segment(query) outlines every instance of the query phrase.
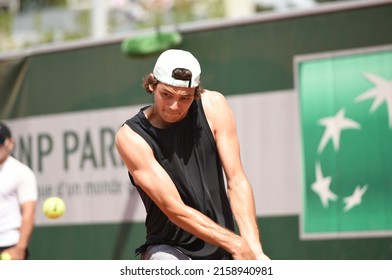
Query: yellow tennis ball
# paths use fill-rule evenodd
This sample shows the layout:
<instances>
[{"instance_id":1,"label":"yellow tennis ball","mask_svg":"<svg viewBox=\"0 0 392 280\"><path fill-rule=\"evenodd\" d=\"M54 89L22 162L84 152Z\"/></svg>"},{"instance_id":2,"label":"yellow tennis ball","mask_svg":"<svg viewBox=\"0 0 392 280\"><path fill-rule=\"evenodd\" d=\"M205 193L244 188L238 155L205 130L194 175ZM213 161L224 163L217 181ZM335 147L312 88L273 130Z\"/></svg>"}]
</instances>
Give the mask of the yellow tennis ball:
<instances>
[{"instance_id":1,"label":"yellow tennis ball","mask_svg":"<svg viewBox=\"0 0 392 280\"><path fill-rule=\"evenodd\" d=\"M7 252L4 252L0 254L0 260L12 260L11 254Z\"/></svg>"},{"instance_id":2,"label":"yellow tennis ball","mask_svg":"<svg viewBox=\"0 0 392 280\"><path fill-rule=\"evenodd\" d=\"M48 218L55 219L61 217L64 213L66 209L65 203L64 202L61 198L57 197L52 197L48 198L44 201L43 208L44 213Z\"/></svg>"}]
</instances>

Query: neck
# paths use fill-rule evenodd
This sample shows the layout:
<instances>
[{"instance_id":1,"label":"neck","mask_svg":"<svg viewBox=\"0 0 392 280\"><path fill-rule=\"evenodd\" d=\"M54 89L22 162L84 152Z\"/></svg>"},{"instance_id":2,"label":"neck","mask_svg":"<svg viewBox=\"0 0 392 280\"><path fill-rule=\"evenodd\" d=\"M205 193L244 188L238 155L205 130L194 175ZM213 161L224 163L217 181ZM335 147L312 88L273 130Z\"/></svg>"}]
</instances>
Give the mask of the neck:
<instances>
[{"instance_id":1,"label":"neck","mask_svg":"<svg viewBox=\"0 0 392 280\"><path fill-rule=\"evenodd\" d=\"M155 105L152 105L145 110L143 112L146 118L151 124L153 126L160 129L164 129L168 128L174 124L166 122L160 117L160 116L155 107Z\"/></svg>"},{"instance_id":2,"label":"neck","mask_svg":"<svg viewBox=\"0 0 392 280\"><path fill-rule=\"evenodd\" d=\"M0 165L1 165L8 159L9 155L5 156L7 157L1 158L0 159Z\"/></svg>"}]
</instances>

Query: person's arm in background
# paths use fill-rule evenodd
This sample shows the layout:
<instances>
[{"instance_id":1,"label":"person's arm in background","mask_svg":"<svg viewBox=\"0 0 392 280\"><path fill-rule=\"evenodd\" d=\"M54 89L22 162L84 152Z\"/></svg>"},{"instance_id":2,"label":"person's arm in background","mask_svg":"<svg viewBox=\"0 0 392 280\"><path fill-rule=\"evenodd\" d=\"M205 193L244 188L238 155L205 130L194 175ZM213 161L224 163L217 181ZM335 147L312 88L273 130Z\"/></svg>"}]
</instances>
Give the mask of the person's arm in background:
<instances>
[{"instance_id":1,"label":"person's arm in background","mask_svg":"<svg viewBox=\"0 0 392 280\"><path fill-rule=\"evenodd\" d=\"M11 254L12 259L18 260L22 260L26 258L26 250L28 247L34 228L35 224L35 216L36 202L38 199L38 189L36 177L32 170L27 166L27 165L23 165L18 172L21 172L19 177L17 193L18 199L20 206L21 216L21 224L19 230L20 235L17 243L15 246L11 247L4 251ZM8 151L9 155L13 149L16 141L12 138L8 138L6 143L6 147Z\"/></svg>"},{"instance_id":2,"label":"person's arm in background","mask_svg":"<svg viewBox=\"0 0 392 280\"><path fill-rule=\"evenodd\" d=\"M26 250L28 246L34 229L35 221L35 215L36 201L29 201L22 203L21 208L22 217L22 221L20 231L20 237L18 243L14 246L5 251L9 252L14 260L21 260L25 259L26 255Z\"/></svg>"},{"instance_id":3,"label":"person's arm in background","mask_svg":"<svg viewBox=\"0 0 392 280\"><path fill-rule=\"evenodd\" d=\"M227 178L228 194L230 202L235 219L240 231L240 235L247 241L250 248L251 248L258 259L270 259L263 253L257 221L253 190L243 168L240 156L240 148L236 128L235 120L231 110L226 100L223 95L217 92L206 92L203 101L203 107L216 141L221 161Z\"/></svg>"}]
</instances>

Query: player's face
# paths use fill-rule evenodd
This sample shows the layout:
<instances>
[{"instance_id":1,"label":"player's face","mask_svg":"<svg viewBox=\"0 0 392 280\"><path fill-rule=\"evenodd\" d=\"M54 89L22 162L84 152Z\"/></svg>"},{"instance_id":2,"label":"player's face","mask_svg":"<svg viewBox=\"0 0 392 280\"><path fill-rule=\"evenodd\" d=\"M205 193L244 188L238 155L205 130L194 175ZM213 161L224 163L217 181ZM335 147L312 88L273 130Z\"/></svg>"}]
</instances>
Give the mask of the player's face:
<instances>
[{"instance_id":1,"label":"player's face","mask_svg":"<svg viewBox=\"0 0 392 280\"><path fill-rule=\"evenodd\" d=\"M157 113L162 122L168 125L175 123L183 119L186 115L194 99L195 92L195 88L178 87L170 86L159 82L154 92L154 106L157 111Z\"/></svg>"}]
</instances>

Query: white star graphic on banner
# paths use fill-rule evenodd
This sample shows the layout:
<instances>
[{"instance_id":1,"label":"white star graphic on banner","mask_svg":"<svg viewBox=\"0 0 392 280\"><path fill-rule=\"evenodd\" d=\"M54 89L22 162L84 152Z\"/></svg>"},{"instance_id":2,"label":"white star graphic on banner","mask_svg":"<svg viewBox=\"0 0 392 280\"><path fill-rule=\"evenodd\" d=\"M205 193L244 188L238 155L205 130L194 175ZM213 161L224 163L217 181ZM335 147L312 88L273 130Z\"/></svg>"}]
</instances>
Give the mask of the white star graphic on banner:
<instances>
[{"instance_id":1,"label":"white star graphic on banner","mask_svg":"<svg viewBox=\"0 0 392 280\"><path fill-rule=\"evenodd\" d=\"M345 205L344 210L346 212L353 208L354 206L359 205L362 201L362 197L367 190L367 185L366 185L361 188L362 187L358 186L356 187L352 195L344 198Z\"/></svg>"},{"instance_id":2,"label":"white star graphic on banner","mask_svg":"<svg viewBox=\"0 0 392 280\"><path fill-rule=\"evenodd\" d=\"M336 201L337 199L337 195L333 193L330 189L331 177L323 177L322 171L319 163L317 161L316 166L316 180L311 186L312 190L319 195L319 196L324 207L324 208L328 207L329 201L330 200Z\"/></svg>"},{"instance_id":3,"label":"white star graphic on banner","mask_svg":"<svg viewBox=\"0 0 392 280\"><path fill-rule=\"evenodd\" d=\"M325 118L319 120L319 125L320 124L326 127L323 135L318 147L318 153L321 153L330 139L332 139L335 150L339 150L340 136L341 132L345 129L360 129L360 124L350 119L344 117L345 113L345 109L340 109L338 113L334 116Z\"/></svg>"},{"instance_id":4,"label":"white star graphic on banner","mask_svg":"<svg viewBox=\"0 0 392 280\"><path fill-rule=\"evenodd\" d=\"M389 127L392 128L392 82L384 79L374 74L368 73L364 73L367 79L372 82L376 86L373 88L359 96L355 100L356 102L360 102L371 98L375 98L373 103L370 109L370 112L374 112L383 102L386 102L388 112L389 120Z\"/></svg>"}]
</instances>

